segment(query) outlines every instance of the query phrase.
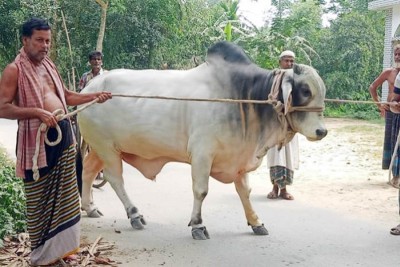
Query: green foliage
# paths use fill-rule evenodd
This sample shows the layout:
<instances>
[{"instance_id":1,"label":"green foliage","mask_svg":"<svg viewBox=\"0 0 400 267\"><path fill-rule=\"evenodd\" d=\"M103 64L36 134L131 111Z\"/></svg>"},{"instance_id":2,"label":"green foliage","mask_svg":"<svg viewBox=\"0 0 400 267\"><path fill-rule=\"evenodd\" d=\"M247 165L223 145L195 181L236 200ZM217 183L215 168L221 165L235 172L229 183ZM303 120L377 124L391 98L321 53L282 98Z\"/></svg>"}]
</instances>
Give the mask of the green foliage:
<instances>
[{"instance_id":1,"label":"green foliage","mask_svg":"<svg viewBox=\"0 0 400 267\"><path fill-rule=\"evenodd\" d=\"M318 69L325 82L327 89L327 98L333 98L353 100L372 100L368 89L371 82L378 76L382 69L382 65L384 28L384 22L382 14L376 13L371 13L367 16L353 11L352 13L344 14L337 18L332 24L329 31L324 31L320 39L315 48L320 56L314 60L314 67ZM359 106L345 105L347 113L359 117L365 115L367 117L375 116L376 112L375 106L363 104Z\"/></svg>"},{"instance_id":2,"label":"green foliage","mask_svg":"<svg viewBox=\"0 0 400 267\"><path fill-rule=\"evenodd\" d=\"M350 118L368 120L379 120L380 118L379 112L375 106L360 104L343 104L327 103L325 108L324 115L327 117L337 117Z\"/></svg>"},{"instance_id":3,"label":"green foliage","mask_svg":"<svg viewBox=\"0 0 400 267\"><path fill-rule=\"evenodd\" d=\"M372 1L372 0L367 1L365 0L330 0L329 2L329 6L328 10L333 12L337 14L341 14L353 12L357 12L361 13L368 12L368 3Z\"/></svg>"},{"instance_id":4,"label":"green foliage","mask_svg":"<svg viewBox=\"0 0 400 267\"><path fill-rule=\"evenodd\" d=\"M0 239L7 235L18 233L26 230L25 198L22 178L15 178L15 169L14 164L7 157L3 149L0 148L0 206Z\"/></svg>"},{"instance_id":5,"label":"green foliage","mask_svg":"<svg viewBox=\"0 0 400 267\"><path fill-rule=\"evenodd\" d=\"M316 5L314 1L309 0L296 2L291 0L277 2L282 6L280 11L286 15L282 16L277 15L273 20L270 28L256 29L256 34L244 40L241 44L249 53L257 64L264 68L271 69L278 67L278 57L281 52L288 49L294 51L296 55L296 61L305 64L312 64L312 57L316 57L318 54L313 47L315 42L317 42L322 26L321 16L322 10L319 5Z\"/></svg>"},{"instance_id":6,"label":"green foliage","mask_svg":"<svg viewBox=\"0 0 400 267\"><path fill-rule=\"evenodd\" d=\"M158 48L156 62L168 64L168 68L179 69L185 69L195 67L194 58L201 64L204 60L205 52L209 46L218 40L224 39L223 26L220 24L224 21L223 16L223 9L217 4L211 4L206 0L187 0L182 6L182 18L176 28L173 35L171 35L167 38L163 38Z\"/></svg>"},{"instance_id":7,"label":"green foliage","mask_svg":"<svg viewBox=\"0 0 400 267\"><path fill-rule=\"evenodd\" d=\"M163 66L176 69L187 69L204 62L207 49L215 42L221 40L228 40L240 44L253 61L261 67L271 69L278 67L278 55L285 49L294 50L297 62L312 65L318 70L327 87L327 98L334 98L360 100L370 100L368 85L378 76L382 69L384 29L384 12L367 11L368 0L272 0L275 10L272 21L259 29L252 24L244 24L245 18L238 16L238 0L136 0L111 0L107 15L106 29L103 46L105 69L126 68L140 69L151 68L159 69ZM51 22L53 35L51 56L55 61L67 83L71 81L73 67L76 75L76 83L83 72L88 70L88 53L95 48L100 25L101 7L93 0L70 1L66 0L9 0L0 2L0 71L7 64L12 61L20 48L19 31L21 23L31 16L39 16L47 18ZM376 110L369 105L344 105L336 111L360 116L376 115ZM322 16L328 12L337 16L328 27L322 27ZM70 53L60 11L64 13L72 49ZM335 105L328 109L336 109Z\"/></svg>"},{"instance_id":8,"label":"green foliage","mask_svg":"<svg viewBox=\"0 0 400 267\"><path fill-rule=\"evenodd\" d=\"M224 16L226 20L226 24L224 28L224 30L225 36L227 41L232 41L232 36L234 27L232 25L235 21L237 24L238 20L238 16L237 16L239 0L225 0L220 3L220 5L224 11Z\"/></svg>"},{"instance_id":9,"label":"green foliage","mask_svg":"<svg viewBox=\"0 0 400 267\"><path fill-rule=\"evenodd\" d=\"M20 21L22 21L20 11L21 8L20 1L14 0L10 0L8 1L0 1L0 15L2 19L0 21L0 70L2 70L15 56L20 48L19 33L19 28L15 26L20 24Z\"/></svg>"}]
</instances>

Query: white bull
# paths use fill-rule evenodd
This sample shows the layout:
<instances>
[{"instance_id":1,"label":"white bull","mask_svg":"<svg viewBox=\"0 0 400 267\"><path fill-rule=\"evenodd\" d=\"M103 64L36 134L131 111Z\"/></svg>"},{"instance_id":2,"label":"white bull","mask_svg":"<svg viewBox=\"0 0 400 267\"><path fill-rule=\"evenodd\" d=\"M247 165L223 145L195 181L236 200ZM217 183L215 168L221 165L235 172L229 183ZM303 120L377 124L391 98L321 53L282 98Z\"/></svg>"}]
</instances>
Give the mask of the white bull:
<instances>
[{"instance_id":1,"label":"white bull","mask_svg":"<svg viewBox=\"0 0 400 267\"><path fill-rule=\"evenodd\" d=\"M325 92L324 83L313 68L303 65L295 65L293 70L283 71L283 77L272 71L265 70L253 64L239 47L227 42L220 42L209 49L206 62L196 68L184 71L170 70L114 70L96 78L85 88L84 92L110 91L115 95L113 99L101 105L95 105L84 110L78 114L79 127L84 138L95 152L90 153L84 162L82 207L88 212L94 208L90 198L90 186L96 173L104 167L104 174L122 202L133 227L141 230L145 222L138 210L129 199L124 187L122 172L122 160L139 170L146 178L154 179L166 163L174 161L191 164L194 201L190 222L193 239L208 239L209 235L203 224L201 213L202 203L208 192L209 176L224 183L234 183L244 208L246 219L256 235L265 235L269 233L253 209L249 199L250 191L247 172L257 169L269 147L289 141L295 132L299 132L311 140L319 140L326 136L327 132L323 122L323 111ZM173 97L178 98L267 100L275 80L277 85L275 95L270 95L271 104L209 102L130 98L115 96L119 94ZM287 107L280 106L284 101ZM281 76L283 81L276 80Z\"/></svg>"}]
</instances>

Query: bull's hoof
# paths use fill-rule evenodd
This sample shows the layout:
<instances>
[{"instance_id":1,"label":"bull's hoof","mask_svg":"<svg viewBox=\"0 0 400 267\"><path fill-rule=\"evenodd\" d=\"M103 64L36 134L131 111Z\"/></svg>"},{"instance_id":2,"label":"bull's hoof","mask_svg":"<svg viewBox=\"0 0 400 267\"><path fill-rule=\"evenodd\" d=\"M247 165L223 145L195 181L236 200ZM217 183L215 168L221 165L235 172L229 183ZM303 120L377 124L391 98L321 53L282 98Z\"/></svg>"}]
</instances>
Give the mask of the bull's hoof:
<instances>
[{"instance_id":1,"label":"bull's hoof","mask_svg":"<svg viewBox=\"0 0 400 267\"><path fill-rule=\"evenodd\" d=\"M144 225L146 225L146 221L144 219L142 215L140 215L138 216L130 219L131 226L135 229L140 230L144 229Z\"/></svg>"},{"instance_id":2,"label":"bull's hoof","mask_svg":"<svg viewBox=\"0 0 400 267\"><path fill-rule=\"evenodd\" d=\"M99 217L103 216L102 212L101 212L96 208L92 209L94 210L88 211L87 212L87 216L91 218L101 218Z\"/></svg>"},{"instance_id":3,"label":"bull's hoof","mask_svg":"<svg viewBox=\"0 0 400 267\"><path fill-rule=\"evenodd\" d=\"M256 235L267 235L269 234L267 230L264 226L264 224L260 225L262 226L251 226L253 231Z\"/></svg>"},{"instance_id":4,"label":"bull's hoof","mask_svg":"<svg viewBox=\"0 0 400 267\"><path fill-rule=\"evenodd\" d=\"M192 228L192 235L193 239L198 240L203 240L210 239L210 237L208 231L207 232L206 227L201 227L199 228Z\"/></svg>"}]
</instances>

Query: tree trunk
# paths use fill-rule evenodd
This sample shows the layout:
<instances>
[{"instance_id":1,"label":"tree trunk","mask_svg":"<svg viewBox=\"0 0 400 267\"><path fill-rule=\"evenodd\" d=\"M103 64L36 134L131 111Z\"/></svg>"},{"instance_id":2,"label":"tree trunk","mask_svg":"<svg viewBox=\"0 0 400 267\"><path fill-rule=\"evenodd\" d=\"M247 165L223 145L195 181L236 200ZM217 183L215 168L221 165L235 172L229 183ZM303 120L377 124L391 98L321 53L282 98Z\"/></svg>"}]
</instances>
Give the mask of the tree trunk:
<instances>
[{"instance_id":1,"label":"tree trunk","mask_svg":"<svg viewBox=\"0 0 400 267\"><path fill-rule=\"evenodd\" d=\"M68 86L70 90L76 91L75 76L74 60L73 59L72 48L69 36L68 29L66 23L65 17L63 12L61 9L62 21L63 19L63 24L65 31L68 45L70 57L71 62L72 78L73 84L69 83L69 86Z\"/></svg>"},{"instance_id":2,"label":"tree trunk","mask_svg":"<svg viewBox=\"0 0 400 267\"><path fill-rule=\"evenodd\" d=\"M96 46L96 50L101 51L102 51L103 47L103 42L105 33L106 21L107 11L109 2L107 1L99 0L95 0L97 4L99 4L101 8L101 19L99 33Z\"/></svg>"}]
</instances>

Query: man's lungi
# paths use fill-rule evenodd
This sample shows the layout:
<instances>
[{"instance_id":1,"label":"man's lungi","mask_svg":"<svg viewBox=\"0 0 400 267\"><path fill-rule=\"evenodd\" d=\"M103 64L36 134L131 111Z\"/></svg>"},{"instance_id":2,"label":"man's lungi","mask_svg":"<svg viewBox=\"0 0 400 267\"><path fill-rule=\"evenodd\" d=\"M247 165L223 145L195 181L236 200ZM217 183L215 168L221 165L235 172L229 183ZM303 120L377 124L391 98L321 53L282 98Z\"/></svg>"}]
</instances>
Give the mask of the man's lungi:
<instances>
[{"instance_id":1,"label":"man's lungi","mask_svg":"<svg viewBox=\"0 0 400 267\"><path fill-rule=\"evenodd\" d=\"M389 164L387 167L388 170L390 163L391 159L394 152L395 146L399 132L400 128L400 114L396 113L392 113L390 139L390 146L391 144L390 151ZM399 177L400 173L400 152L399 147L393 161L392 170L392 175L395 177ZM384 145L384 152L385 150L385 143ZM386 139L386 134L385 135L385 141ZM385 131L386 132L386 128Z\"/></svg>"},{"instance_id":2,"label":"man's lungi","mask_svg":"<svg viewBox=\"0 0 400 267\"><path fill-rule=\"evenodd\" d=\"M286 185L290 185L293 181L294 169L298 169L299 165L299 152L298 137L296 134L291 141L284 146L279 150L277 146L269 149L267 153L267 165L270 169L270 177L272 184L277 184L281 188L285 188Z\"/></svg>"},{"instance_id":3,"label":"man's lungi","mask_svg":"<svg viewBox=\"0 0 400 267\"><path fill-rule=\"evenodd\" d=\"M382 169L386 170L389 169L390 164L393 152L392 147L394 147L394 144L392 144L392 133L393 117L393 113L390 111L386 111L385 114L385 121L384 142L383 146L382 165Z\"/></svg>"},{"instance_id":4,"label":"man's lungi","mask_svg":"<svg viewBox=\"0 0 400 267\"><path fill-rule=\"evenodd\" d=\"M77 252L79 250L80 236L80 202L76 179L75 161L76 151L70 124L67 120L58 122L63 135L61 142L57 145L52 147L47 145L45 147L46 151L47 167L39 169L40 177L37 181L33 181L33 174L31 170L26 171L26 178L24 180L27 202L27 219L28 231L31 243L31 263L34 265L45 265L55 262L60 259ZM54 141L57 137L57 132L55 128L50 128L48 132L48 137L50 141Z\"/></svg>"}]
</instances>

